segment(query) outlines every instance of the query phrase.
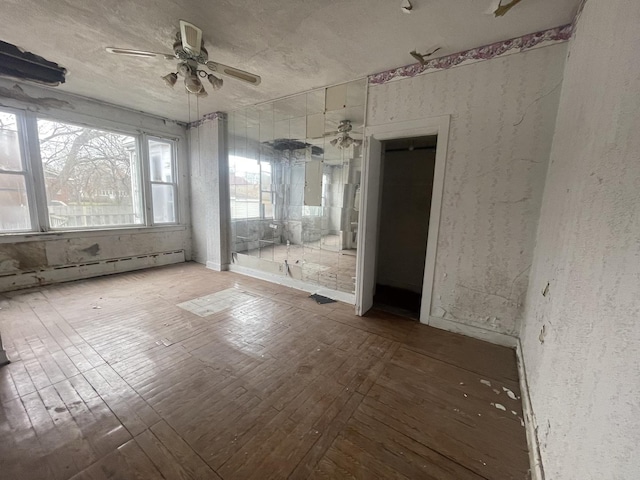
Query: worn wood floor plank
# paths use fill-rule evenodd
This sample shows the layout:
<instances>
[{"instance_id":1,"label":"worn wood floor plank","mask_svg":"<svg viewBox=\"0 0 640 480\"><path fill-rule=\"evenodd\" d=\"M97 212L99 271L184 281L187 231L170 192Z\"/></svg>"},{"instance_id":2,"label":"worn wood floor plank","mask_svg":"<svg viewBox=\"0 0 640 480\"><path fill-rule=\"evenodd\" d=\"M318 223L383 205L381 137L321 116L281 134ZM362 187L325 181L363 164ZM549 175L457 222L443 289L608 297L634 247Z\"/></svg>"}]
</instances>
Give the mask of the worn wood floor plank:
<instances>
[{"instance_id":1,"label":"worn wood floor plank","mask_svg":"<svg viewBox=\"0 0 640 480\"><path fill-rule=\"evenodd\" d=\"M217 273L195 264L184 264L0 295L0 330L12 362L0 371L0 477L37 479L203 479L410 478L469 480L528 478L528 460L515 358L511 350L424 326L381 311L362 318L353 315L353 307L340 303L317 305L305 293L228 272ZM217 307L222 309L203 317L183 306Z\"/></svg>"}]
</instances>

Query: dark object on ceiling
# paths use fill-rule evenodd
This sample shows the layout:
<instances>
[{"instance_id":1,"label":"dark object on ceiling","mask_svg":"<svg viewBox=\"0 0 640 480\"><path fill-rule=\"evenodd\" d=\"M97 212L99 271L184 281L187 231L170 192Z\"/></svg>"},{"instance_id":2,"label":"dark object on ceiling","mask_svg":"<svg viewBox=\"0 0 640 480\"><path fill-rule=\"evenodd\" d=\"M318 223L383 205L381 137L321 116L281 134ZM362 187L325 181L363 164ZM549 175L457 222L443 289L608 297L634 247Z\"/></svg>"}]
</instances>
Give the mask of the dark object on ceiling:
<instances>
[{"instance_id":1,"label":"dark object on ceiling","mask_svg":"<svg viewBox=\"0 0 640 480\"><path fill-rule=\"evenodd\" d=\"M324 296L316 294L313 294L308 297L316 301L319 305L320 304L337 303L335 302L337 301Z\"/></svg>"},{"instance_id":2,"label":"dark object on ceiling","mask_svg":"<svg viewBox=\"0 0 640 480\"><path fill-rule=\"evenodd\" d=\"M57 86L65 82L65 77L67 70L57 64L32 53L24 51L16 46L6 42L0 41L0 76L7 76L22 80L31 81L53 86Z\"/></svg>"},{"instance_id":3,"label":"dark object on ceiling","mask_svg":"<svg viewBox=\"0 0 640 480\"><path fill-rule=\"evenodd\" d=\"M521 0L512 0L511 2L503 6L501 1L498 7L494 12L494 16L496 17L500 16L504 16L509 10L519 3L520 3Z\"/></svg>"},{"instance_id":4,"label":"dark object on ceiling","mask_svg":"<svg viewBox=\"0 0 640 480\"><path fill-rule=\"evenodd\" d=\"M281 139L276 139L272 142L266 142L264 143L272 147L275 151L291 151L305 149L311 146L311 153L314 155L322 155L324 151L322 148L299 140L292 139L280 138Z\"/></svg>"}]
</instances>

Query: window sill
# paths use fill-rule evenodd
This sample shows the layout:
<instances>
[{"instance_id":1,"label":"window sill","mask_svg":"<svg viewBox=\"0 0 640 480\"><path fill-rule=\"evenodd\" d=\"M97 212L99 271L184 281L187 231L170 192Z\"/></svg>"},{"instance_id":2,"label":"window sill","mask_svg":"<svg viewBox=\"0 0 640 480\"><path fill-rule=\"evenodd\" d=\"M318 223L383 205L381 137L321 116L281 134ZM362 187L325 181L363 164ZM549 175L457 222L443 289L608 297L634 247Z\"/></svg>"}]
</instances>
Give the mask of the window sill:
<instances>
[{"instance_id":1,"label":"window sill","mask_svg":"<svg viewBox=\"0 0 640 480\"><path fill-rule=\"evenodd\" d=\"M32 232L4 233L0 234L0 244L8 244L74 238L83 238L101 236L111 236L152 233L157 232L168 232L187 231L187 225L163 225L149 227L143 226L118 228L96 229L72 230L60 230L45 232Z\"/></svg>"}]
</instances>

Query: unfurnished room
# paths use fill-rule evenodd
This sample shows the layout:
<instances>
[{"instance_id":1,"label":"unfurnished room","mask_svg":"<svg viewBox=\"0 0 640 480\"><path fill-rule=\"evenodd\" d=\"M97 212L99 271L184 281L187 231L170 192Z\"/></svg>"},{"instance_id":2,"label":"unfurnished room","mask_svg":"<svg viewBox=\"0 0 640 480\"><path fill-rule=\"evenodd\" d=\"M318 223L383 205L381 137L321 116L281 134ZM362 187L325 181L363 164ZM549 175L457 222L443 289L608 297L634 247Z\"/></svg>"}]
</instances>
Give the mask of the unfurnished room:
<instances>
[{"instance_id":1,"label":"unfurnished room","mask_svg":"<svg viewBox=\"0 0 640 480\"><path fill-rule=\"evenodd\" d=\"M640 478L640 4L635 0L349 0L184 1L4 0L0 6L0 480L225 479L634 480Z\"/></svg>"}]
</instances>

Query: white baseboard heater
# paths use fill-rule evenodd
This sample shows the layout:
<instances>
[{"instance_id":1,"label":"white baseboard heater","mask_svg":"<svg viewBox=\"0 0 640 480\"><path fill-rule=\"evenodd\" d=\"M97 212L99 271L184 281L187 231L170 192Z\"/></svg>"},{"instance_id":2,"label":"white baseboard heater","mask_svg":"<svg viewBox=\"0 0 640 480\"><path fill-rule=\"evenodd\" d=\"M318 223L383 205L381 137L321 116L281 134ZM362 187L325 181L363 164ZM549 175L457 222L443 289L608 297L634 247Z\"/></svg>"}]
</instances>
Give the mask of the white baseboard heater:
<instances>
[{"instance_id":1,"label":"white baseboard heater","mask_svg":"<svg viewBox=\"0 0 640 480\"><path fill-rule=\"evenodd\" d=\"M11 272L0 274L0 292L45 285L55 283L89 278L99 276L130 271L171 264L185 262L185 253L183 249L174 251L153 253L149 254L94 261L78 264L63 265L34 270Z\"/></svg>"}]
</instances>

